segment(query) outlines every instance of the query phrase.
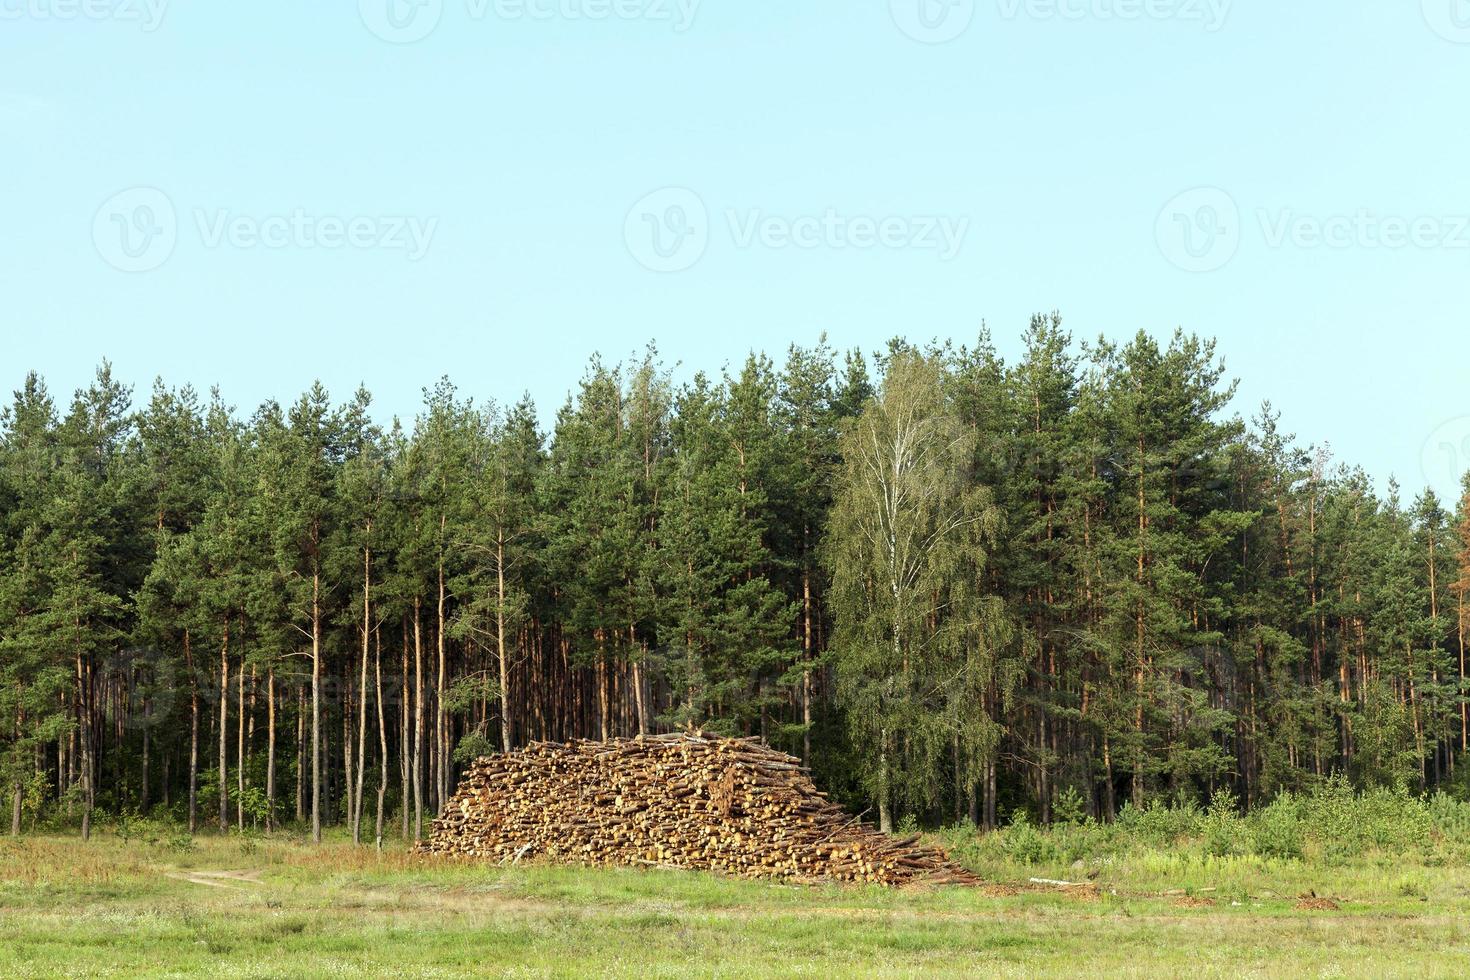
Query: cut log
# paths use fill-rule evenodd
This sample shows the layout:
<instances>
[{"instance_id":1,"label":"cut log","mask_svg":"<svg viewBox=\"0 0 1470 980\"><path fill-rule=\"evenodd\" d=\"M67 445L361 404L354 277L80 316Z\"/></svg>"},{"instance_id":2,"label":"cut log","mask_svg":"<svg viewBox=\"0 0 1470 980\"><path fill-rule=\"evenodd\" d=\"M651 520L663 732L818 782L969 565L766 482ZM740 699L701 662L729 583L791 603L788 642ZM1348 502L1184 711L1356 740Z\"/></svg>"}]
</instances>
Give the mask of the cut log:
<instances>
[{"instance_id":1,"label":"cut log","mask_svg":"<svg viewBox=\"0 0 1470 980\"><path fill-rule=\"evenodd\" d=\"M917 835L900 840L878 832L819 793L800 761L751 738L724 738L699 731L602 742L534 743L514 753L481 758L473 764L417 851L513 864L534 857L556 862L707 870L738 877L787 879L800 882L845 881L897 886L915 883L978 884L980 880L936 848L919 846Z\"/></svg>"}]
</instances>

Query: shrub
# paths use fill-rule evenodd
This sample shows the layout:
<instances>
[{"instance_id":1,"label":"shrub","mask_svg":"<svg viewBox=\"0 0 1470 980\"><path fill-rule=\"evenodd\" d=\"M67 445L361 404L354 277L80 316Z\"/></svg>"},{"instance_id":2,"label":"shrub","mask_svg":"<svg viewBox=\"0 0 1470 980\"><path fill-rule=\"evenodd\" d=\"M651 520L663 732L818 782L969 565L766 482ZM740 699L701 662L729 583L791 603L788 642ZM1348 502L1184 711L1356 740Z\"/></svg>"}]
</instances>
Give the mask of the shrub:
<instances>
[{"instance_id":1,"label":"shrub","mask_svg":"<svg viewBox=\"0 0 1470 980\"><path fill-rule=\"evenodd\" d=\"M1190 801L1172 808L1156 798L1143 808L1137 808L1129 804L1125 805L1117 820L1117 828L1141 844L1165 849L1177 846L1180 842L1199 835L1202 815L1197 805Z\"/></svg>"},{"instance_id":2,"label":"shrub","mask_svg":"<svg viewBox=\"0 0 1470 980\"><path fill-rule=\"evenodd\" d=\"M1068 786L1058 794L1053 806L1053 817L1057 823L1075 825L1084 823L1088 821L1087 807L1083 798L1076 788L1072 786Z\"/></svg>"},{"instance_id":3,"label":"shrub","mask_svg":"<svg viewBox=\"0 0 1470 980\"><path fill-rule=\"evenodd\" d=\"M1001 842L1004 853L1014 860L1029 864L1045 863L1056 860L1057 852L1049 836L1031 824L1025 812L1019 809L1013 817L1011 825L1002 832Z\"/></svg>"},{"instance_id":4,"label":"shrub","mask_svg":"<svg viewBox=\"0 0 1470 980\"><path fill-rule=\"evenodd\" d=\"M1238 812L1238 800L1234 793L1227 788L1215 792L1209 809L1201 822L1202 837L1206 853L1212 856L1223 857L1247 853L1249 837L1245 825Z\"/></svg>"},{"instance_id":5,"label":"shrub","mask_svg":"<svg viewBox=\"0 0 1470 980\"><path fill-rule=\"evenodd\" d=\"M1304 851L1304 832L1298 799L1290 793L1283 793L1268 805L1252 814L1248 820L1251 848L1258 856L1294 860L1302 858Z\"/></svg>"}]
</instances>

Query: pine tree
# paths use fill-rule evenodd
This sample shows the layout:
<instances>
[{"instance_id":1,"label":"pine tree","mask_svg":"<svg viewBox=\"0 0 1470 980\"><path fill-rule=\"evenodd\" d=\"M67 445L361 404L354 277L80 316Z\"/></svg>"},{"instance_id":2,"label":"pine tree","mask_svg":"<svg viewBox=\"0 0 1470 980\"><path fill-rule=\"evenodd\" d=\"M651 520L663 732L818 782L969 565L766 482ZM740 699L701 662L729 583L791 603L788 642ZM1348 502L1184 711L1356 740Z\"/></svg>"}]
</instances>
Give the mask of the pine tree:
<instances>
[{"instance_id":1,"label":"pine tree","mask_svg":"<svg viewBox=\"0 0 1470 980\"><path fill-rule=\"evenodd\" d=\"M71 679L60 638L53 633L47 612L53 591L48 568L45 511L59 460L54 403L39 377L31 373L15 396L13 405L0 412L0 781L11 797L11 834L20 834L24 806L45 743L65 740L71 729L70 719L60 706Z\"/></svg>"}]
</instances>

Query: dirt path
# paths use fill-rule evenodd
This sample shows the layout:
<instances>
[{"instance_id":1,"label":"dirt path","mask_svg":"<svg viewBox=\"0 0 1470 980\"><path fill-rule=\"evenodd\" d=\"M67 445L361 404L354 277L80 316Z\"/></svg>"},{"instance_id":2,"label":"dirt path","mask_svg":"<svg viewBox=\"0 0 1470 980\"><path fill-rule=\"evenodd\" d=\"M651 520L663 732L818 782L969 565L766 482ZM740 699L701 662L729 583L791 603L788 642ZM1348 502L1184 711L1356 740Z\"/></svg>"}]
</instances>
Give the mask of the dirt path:
<instances>
[{"instance_id":1,"label":"dirt path","mask_svg":"<svg viewBox=\"0 0 1470 980\"><path fill-rule=\"evenodd\" d=\"M198 885L209 887L242 890L242 884L260 885L259 877L262 872L258 870L225 870L221 871L188 871L167 873L168 877Z\"/></svg>"}]
</instances>

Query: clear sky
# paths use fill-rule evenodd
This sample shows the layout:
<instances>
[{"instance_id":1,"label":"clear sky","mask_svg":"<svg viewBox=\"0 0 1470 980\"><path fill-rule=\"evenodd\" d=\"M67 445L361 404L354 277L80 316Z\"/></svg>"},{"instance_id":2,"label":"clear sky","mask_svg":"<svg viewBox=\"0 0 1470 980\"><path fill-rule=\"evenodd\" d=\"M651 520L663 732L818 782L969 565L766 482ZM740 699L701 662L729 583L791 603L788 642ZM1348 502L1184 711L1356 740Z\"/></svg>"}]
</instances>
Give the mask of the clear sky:
<instances>
[{"instance_id":1,"label":"clear sky","mask_svg":"<svg viewBox=\"0 0 1470 980\"><path fill-rule=\"evenodd\" d=\"M105 357L143 391L154 376L221 387L246 411L265 397L291 398L317 377L339 395L366 381L383 415L414 413L422 386L447 373L476 398L532 395L549 415L597 350L618 359L655 339L669 361L716 370L756 347L779 354L791 340L875 349L893 334L970 340L984 319L1009 355L1030 313L1059 308L1077 336L1167 335L1177 326L1215 337L1241 384L1240 412L1273 399L1291 430L1414 490L1431 481L1447 496L1470 452L1470 111L1470 1L1456 0L367 0L0 0L0 338L0 383L13 388L33 368L66 395Z\"/></svg>"}]
</instances>

